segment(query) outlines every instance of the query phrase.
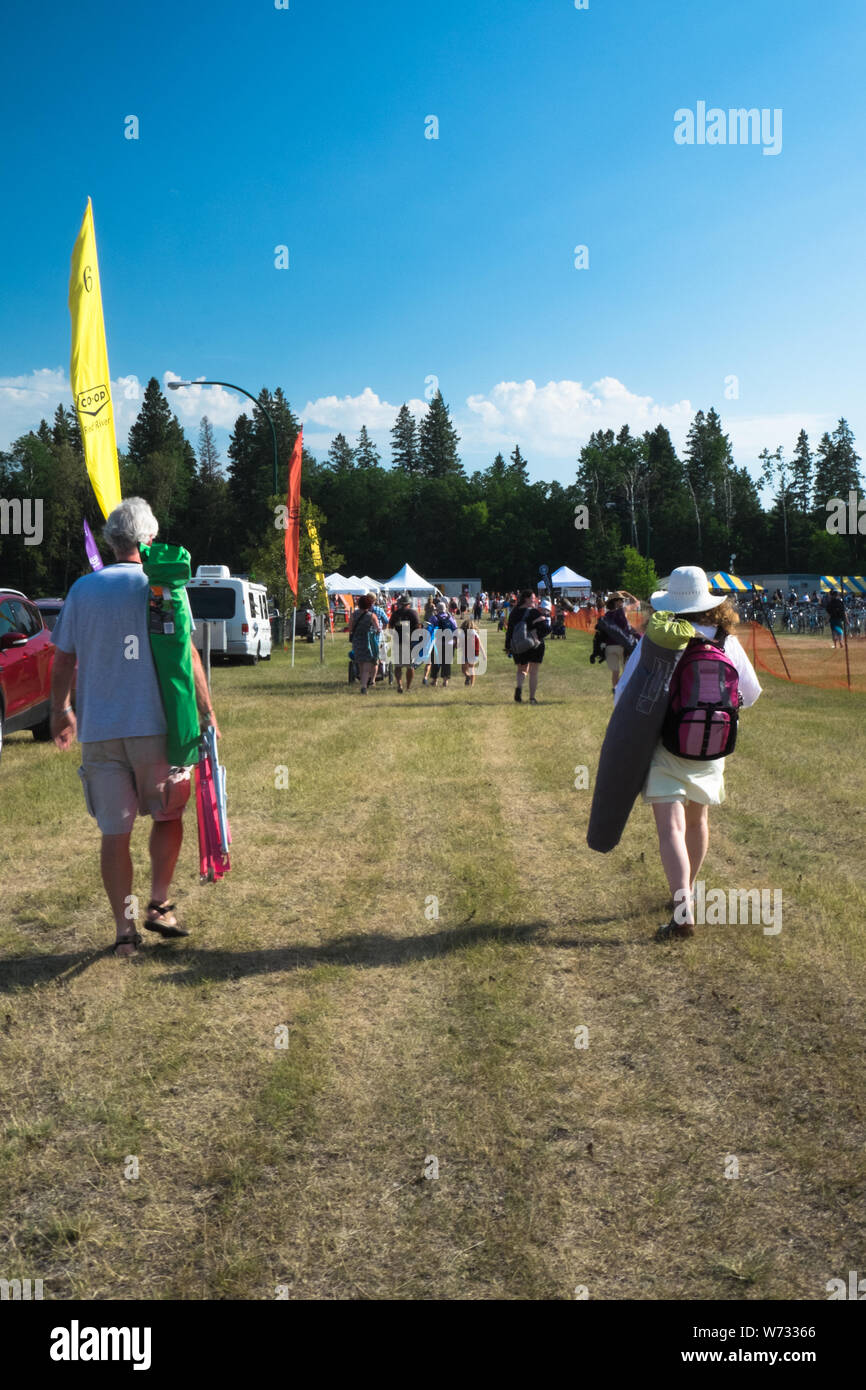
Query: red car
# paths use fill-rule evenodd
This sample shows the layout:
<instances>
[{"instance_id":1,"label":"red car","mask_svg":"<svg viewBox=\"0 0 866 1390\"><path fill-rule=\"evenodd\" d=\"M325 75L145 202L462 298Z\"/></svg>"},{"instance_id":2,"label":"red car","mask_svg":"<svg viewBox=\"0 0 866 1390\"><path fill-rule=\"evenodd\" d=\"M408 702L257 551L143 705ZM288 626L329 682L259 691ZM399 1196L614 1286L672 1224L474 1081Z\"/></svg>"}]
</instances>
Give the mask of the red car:
<instances>
[{"instance_id":1,"label":"red car","mask_svg":"<svg viewBox=\"0 0 866 1390\"><path fill-rule=\"evenodd\" d=\"M0 755L6 733L29 728L38 741L47 741L50 737L49 721L51 672L55 648L38 608L22 593L14 589L0 588Z\"/></svg>"}]
</instances>

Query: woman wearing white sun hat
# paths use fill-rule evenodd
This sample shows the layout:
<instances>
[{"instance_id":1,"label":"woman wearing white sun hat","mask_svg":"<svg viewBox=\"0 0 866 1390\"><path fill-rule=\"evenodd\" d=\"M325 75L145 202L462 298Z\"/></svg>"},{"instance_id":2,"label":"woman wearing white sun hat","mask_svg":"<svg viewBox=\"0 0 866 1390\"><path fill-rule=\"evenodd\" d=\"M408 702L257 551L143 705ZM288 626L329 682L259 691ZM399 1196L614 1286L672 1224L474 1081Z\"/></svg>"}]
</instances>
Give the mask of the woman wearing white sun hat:
<instances>
[{"instance_id":1,"label":"woman wearing white sun hat","mask_svg":"<svg viewBox=\"0 0 866 1390\"><path fill-rule=\"evenodd\" d=\"M725 801L724 757L704 761L682 758L657 741L643 791L643 799L653 807L661 857L676 909L674 916L656 934L657 941L690 936L694 933L693 897L696 878L707 851L709 838L708 807ZM753 705L762 692L754 669L733 631L740 618L728 599L720 603L710 591L705 571L696 566L682 566L672 571L667 589L654 593L650 601L654 610L688 619L699 636L716 642L736 669L742 708ZM631 655L615 690L614 703L619 701L639 661L639 645Z\"/></svg>"}]
</instances>

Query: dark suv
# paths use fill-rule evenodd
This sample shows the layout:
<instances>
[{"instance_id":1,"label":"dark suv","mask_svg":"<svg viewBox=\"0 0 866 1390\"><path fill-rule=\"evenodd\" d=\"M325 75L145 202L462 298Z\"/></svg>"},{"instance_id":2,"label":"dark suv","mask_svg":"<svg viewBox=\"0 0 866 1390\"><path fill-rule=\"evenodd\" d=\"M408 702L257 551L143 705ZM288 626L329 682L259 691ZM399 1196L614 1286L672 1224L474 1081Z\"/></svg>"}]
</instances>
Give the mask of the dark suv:
<instances>
[{"instance_id":1,"label":"dark suv","mask_svg":"<svg viewBox=\"0 0 866 1390\"><path fill-rule=\"evenodd\" d=\"M0 755L6 733L30 728L38 741L50 739L49 719L51 670L55 648L39 611L20 591L0 587Z\"/></svg>"}]
</instances>

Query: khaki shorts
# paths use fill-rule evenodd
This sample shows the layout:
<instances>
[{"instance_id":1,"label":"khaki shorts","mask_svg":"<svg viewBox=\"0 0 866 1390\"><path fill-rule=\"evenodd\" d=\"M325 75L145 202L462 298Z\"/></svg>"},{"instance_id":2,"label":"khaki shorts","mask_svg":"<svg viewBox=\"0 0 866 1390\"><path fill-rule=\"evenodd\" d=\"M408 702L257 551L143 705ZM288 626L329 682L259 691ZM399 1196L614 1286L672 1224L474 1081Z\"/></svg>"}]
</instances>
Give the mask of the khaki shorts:
<instances>
[{"instance_id":1,"label":"khaki shorts","mask_svg":"<svg viewBox=\"0 0 866 1390\"><path fill-rule=\"evenodd\" d=\"M165 734L83 743L80 773L87 808L102 833L109 835L131 833L136 814L149 815L156 821L172 821L180 818L190 795L191 782L189 777L170 777Z\"/></svg>"},{"instance_id":2,"label":"khaki shorts","mask_svg":"<svg viewBox=\"0 0 866 1390\"><path fill-rule=\"evenodd\" d=\"M620 645L612 643L608 643L605 647L605 659L606 663L613 673L621 674L624 668L624 661L625 655L624 648Z\"/></svg>"}]
</instances>

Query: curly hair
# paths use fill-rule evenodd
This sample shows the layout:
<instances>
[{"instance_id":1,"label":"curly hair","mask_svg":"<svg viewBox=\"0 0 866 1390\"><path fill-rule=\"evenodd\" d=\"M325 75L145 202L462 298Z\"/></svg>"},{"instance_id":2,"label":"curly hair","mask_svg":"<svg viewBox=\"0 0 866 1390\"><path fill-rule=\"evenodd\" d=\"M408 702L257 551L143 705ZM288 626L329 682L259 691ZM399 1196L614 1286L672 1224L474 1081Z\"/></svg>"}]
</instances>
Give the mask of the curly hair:
<instances>
[{"instance_id":1,"label":"curly hair","mask_svg":"<svg viewBox=\"0 0 866 1390\"><path fill-rule=\"evenodd\" d=\"M713 627L720 627L727 635L731 634L740 621L739 615L730 600L726 598L719 604L702 612L682 614L682 617L687 618L691 622Z\"/></svg>"}]
</instances>

